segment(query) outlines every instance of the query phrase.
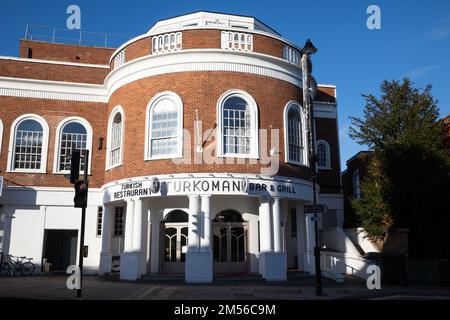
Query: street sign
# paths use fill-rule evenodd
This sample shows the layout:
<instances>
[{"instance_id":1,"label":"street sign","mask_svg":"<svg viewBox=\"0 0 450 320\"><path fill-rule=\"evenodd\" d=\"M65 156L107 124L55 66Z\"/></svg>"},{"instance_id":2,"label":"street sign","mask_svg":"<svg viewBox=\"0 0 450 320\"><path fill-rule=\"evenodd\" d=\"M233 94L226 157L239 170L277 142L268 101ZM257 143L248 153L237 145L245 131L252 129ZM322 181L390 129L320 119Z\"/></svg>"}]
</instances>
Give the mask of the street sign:
<instances>
[{"instance_id":1,"label":"street sign","mask_svg":"<svg viewBox=\"0 0 450 320\"><path fill-rule=\"evenodd\" d=\"M321 204L316 204L314 205L304 205L304 213L324 213L326 210L326 206Z\"/></svg>"},{"instance_id":2,"label":"street sign","mask_svg":"<svg viewBox=\"0 0 450 320\"><path fill-rule=\"evenodd\" d=\"M3 184L3 176L0 176L0 198L2 196Z\"/></svg>"}]
</instances>

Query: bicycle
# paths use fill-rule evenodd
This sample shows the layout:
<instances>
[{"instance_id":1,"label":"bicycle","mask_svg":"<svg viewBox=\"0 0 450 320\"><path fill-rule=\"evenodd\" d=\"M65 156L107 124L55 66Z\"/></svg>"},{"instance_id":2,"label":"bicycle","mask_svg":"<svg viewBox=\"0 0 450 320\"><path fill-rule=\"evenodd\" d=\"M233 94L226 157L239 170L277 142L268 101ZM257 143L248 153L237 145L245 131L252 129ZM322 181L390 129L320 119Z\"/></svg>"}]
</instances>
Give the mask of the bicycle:
<instances>
[{"instance_id":1,"label":"bicycle","mask_svg":"<svg viewBox=\"0 0 450 320\"><path fill-rule=\"evenodd\" d=\"M31 262L32 258L22 257L16 257L11 255L7 255L5 261L2 262L0 266L0 276L4 276L11 275L11 267L13 271L13 275L16 275L18 271L21 275L28 276L33 274L35 270L35 265ZM27 259L28 261L23 262Z\"/></svg>"}]
</instances>

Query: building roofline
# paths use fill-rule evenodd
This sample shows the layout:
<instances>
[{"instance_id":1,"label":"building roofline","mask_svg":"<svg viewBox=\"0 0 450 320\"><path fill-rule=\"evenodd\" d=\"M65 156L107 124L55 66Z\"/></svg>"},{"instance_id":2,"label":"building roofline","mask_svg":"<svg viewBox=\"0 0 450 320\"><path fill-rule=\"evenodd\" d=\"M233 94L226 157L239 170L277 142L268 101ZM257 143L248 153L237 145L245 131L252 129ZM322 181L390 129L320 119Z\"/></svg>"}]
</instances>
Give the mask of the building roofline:
<instances>
[{"instance_id":1,"label":"building roofline","mask_svg":"<svg viewBox=\"0 0 450 320\"><path fill-rule=\"evenodd\" d=\"M186 13L173 16L162 19L157 21L150 29L154 27L157 23L163 21L177 18L189 15L200 13L220 14L224 15L235 16L254 19L256 21L263 25L272 31L277 35L281 37L282 35L277 31L260 20L254 16L249 15L237 14L226 12L213 11L205 10L198 10L196 11L188 12Z\"/></svg>"},{"instance_id":2,"label":"building roofline","mask_svg":"<svg viewBox=\"0 0 450 320\"><path fill-rule=\"evenodd\" d=\"M346 165L347 165L352 161L359 157L360 155L365 154L370 154L374 151L366 150L362 150L364 151L360 151L346 161Z\"/></svg>"}]
</instances>

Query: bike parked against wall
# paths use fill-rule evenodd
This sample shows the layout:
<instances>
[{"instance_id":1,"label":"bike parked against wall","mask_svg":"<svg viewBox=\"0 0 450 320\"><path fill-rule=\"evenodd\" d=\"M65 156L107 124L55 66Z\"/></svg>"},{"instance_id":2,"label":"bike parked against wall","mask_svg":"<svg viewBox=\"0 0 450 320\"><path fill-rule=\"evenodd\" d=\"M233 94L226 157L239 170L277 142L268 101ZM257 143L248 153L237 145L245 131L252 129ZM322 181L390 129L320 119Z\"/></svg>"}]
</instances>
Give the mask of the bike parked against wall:
<instances>
[{"instance_id":1,"label":"bike parked against wall","mask_svg":"<svg viewBox=\"0 0 450 320\"><path fill-rule=\"evenodd\" d=\"M7 256L2 257L2 261L0 265L0 276L8 276L20 274L21 275L28 276L33 274L35 270L35 265L31 262L32 258L22 257L18 257L10 255L5 255Z\"/></svg>"}]
</instances>

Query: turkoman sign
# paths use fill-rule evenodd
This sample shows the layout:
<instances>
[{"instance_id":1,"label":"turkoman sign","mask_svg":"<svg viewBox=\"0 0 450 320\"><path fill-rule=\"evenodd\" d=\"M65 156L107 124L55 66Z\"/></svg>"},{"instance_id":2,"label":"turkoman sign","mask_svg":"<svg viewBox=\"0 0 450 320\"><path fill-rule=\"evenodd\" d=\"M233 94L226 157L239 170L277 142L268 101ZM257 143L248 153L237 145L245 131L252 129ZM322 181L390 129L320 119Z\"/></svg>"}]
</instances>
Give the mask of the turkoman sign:
<instances>
[{"instance_id":1,"label":"turkoman sign","mask_svg":"<svg viewBox=\"0 0 450 320\"><path fill-rule=\"evenodd\" d=\"M269 178L266 179L254 177L222 177L218 178L208 177L173 177L144 177L132 179L135 181L130 181L119 184L106 187L105 202L117 201L129 198L160 196L175 196L197 194L224 195L242 195L279 197L295 199L304 199L309 197L309 190L310 186L305 181L294 181L276 180Z\"/></svg>"}]
</instances>

